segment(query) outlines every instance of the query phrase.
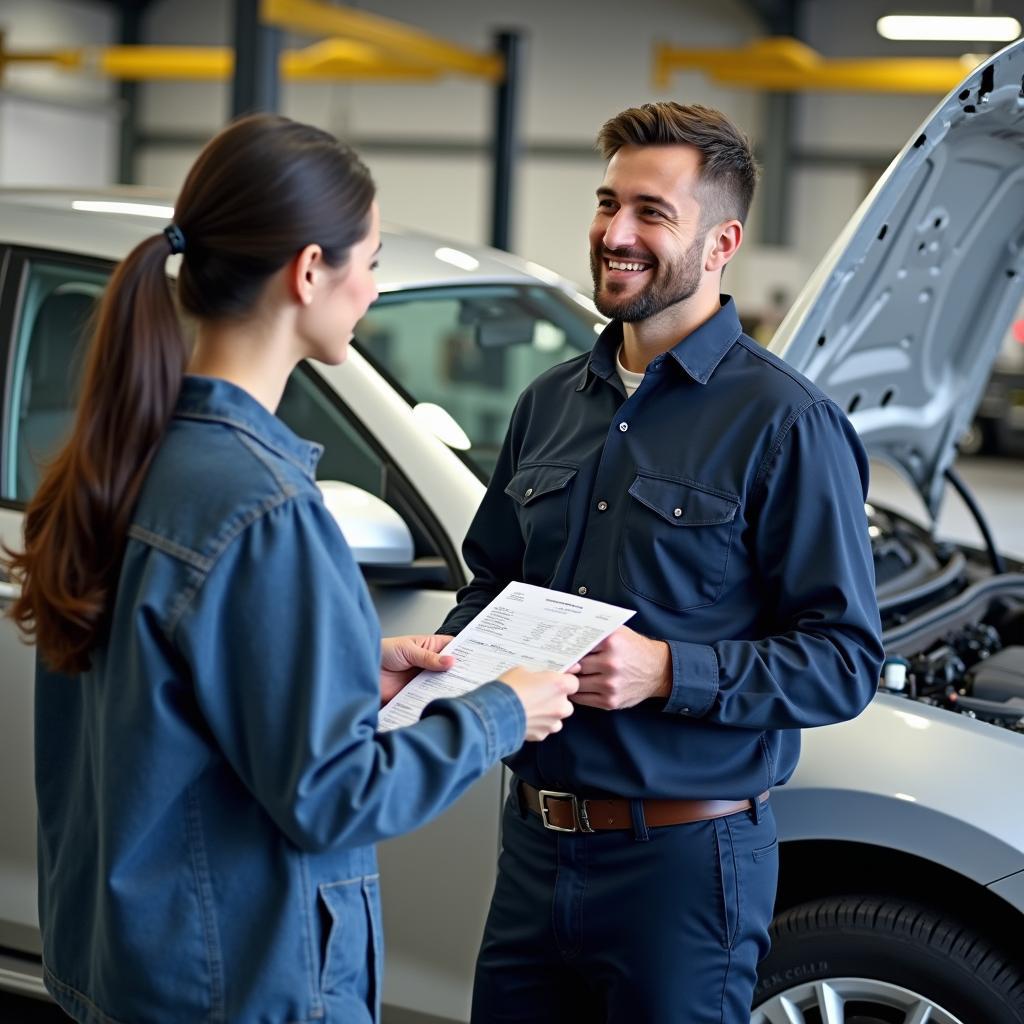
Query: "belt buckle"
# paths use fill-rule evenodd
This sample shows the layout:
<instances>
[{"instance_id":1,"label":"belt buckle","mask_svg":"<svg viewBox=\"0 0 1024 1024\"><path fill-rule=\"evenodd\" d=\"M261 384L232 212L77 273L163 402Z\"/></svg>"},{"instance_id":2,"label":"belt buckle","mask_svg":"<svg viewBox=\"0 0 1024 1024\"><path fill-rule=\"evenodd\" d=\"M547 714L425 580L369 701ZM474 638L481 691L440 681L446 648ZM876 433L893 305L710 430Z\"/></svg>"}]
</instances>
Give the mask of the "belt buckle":
<instances>
[{"instance_id":1,"label":"belt buckle","mask_svg":"<svg viewBox=\"0 0 1024 1024\"><path fill-rule=\"evenodd\" d=\"M579 832L592 833L594 829L591 828L584 804L573 793L540 789L538 793L540 809L543 824L546 829L563 833L574 833ZM571 800L575 825L571 828L558 826L550 822L547 801L550 798Z\"/></svg>"}]
</instances>

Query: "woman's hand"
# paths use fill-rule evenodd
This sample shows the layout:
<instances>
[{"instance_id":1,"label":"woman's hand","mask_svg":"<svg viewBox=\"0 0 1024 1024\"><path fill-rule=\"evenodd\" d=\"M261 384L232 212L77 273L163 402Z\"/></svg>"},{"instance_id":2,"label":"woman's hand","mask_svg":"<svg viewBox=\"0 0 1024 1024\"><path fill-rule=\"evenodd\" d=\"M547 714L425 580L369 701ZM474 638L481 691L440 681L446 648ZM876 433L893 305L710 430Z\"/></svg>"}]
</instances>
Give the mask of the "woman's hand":
<instances>
[{"instance_id":1,"label":"woman's hand","mask_svg":"<svg viewBox=\"0 0 1024 1024\"><path fill-rule=\"evenodd\" d=\"M409 635L382 639L380 683L382 705L388 703L420 670L443 671L453 666L455 658L439 653L454 638L446 635Z\"/></svg>"}]
</instances>

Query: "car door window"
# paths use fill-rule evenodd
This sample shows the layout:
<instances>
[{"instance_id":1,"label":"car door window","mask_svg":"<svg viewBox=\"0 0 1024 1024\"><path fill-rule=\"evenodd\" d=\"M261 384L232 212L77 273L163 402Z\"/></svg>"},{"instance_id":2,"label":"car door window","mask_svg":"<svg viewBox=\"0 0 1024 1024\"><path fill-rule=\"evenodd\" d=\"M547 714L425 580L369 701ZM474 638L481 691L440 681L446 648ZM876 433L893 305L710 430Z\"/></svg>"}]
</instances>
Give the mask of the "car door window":
<instances>
[{"instance_id":1,"label":"car door window","mask_svg":"<svg viewBox=\"0 0 1024 1024\"><path fill-rule=\"evenodd\" d=\"M316 471L317 479L341 481L352 484L381 498L385 497L386 477L383 461L349 421L344 411L326 389L318 385L315 371L300 366L290 377L276 413L298 437L321 444L324 450Z\"/></svg>"},{"instance_id":2,"label":"car door window","mask_svg":"<svg viewBox=\"0 0 1024 1024\"><path fill-rule=\"evenodd\" d=\"M592 347L601 322L598 316L560 290L541 286L480 285L384 292L357 327L356 334L361 352L404 391L411 403L440 405L459 425L470 443L469 457L488 476L493 469L513 407L521 391L541 372Z\"/></svg>"},{"instance_id":3,"label":"car door window","mask_svg":"<svg viewBox=\"0 0 1024 1024\"><path fill-rule=\"evenodd\" d=\"M72 424L91 317L110 275L107 270L34 257L25 263L20 313L15 334L15 351L7 430L9 456L2 497L26 503L34 493L45 465L56 455ZM318 468L318 478L346 481L382 497L386 486L382 460L346 417L345 411L315 381L315 374L301 367L292 374L277 414L299 435L324 445L324 455Z\"/></svg>"},{"instance_id":4,"label":"car door window","mask_svg":"<svg viewBox=\"0 0 1024 1024\"><path fill-rule=\"evenodd\" d=\"M17 323L9 408L7 477L3 482L3 497L26 502L34 492L43 468L56 455L70 428L81 371L82 355L91 317L109 276L103 269L32 259L26 265L19 319Z\"/></svg>"}]
</instances>

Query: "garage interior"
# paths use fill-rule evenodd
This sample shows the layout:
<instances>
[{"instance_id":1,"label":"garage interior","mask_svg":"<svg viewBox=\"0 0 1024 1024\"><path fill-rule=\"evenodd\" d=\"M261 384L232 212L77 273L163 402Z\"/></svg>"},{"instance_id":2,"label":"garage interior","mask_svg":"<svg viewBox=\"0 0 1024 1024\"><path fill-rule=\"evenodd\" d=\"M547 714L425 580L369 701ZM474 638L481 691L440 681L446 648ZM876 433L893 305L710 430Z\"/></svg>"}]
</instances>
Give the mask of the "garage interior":
<instances>
[{"instance_id":1,"label":"garage interior","mask_svg":"<svg viewBox=\"0 0 1024 1024\"><path fill-rule=\"evenodd\" d=\"M742 252L724 276L748 335L766 345L819 262L912 133L966 74L997 52L1006 42L884 39L879 20L894 13L1003 15L1024 22L1023 0L919 0L895 5L886 0L717 0L635 0L627 6L603 0L521 0L514 4L491 0L377 0L345 6L322 0L4 0L0 8L0 187L101 189L126 184L173 195L202 145L235 115L271 110L324 128L355 146L373 173L385 222L469 246L489 245L528 260L539 276L553 272L589 291L587 231L604 165L592 141L605 119L627 106L657 99L702 104L721 109L749 134L763 172ZM960 448L956 469L983 508L997 549L1024 561L1024 317L1021 304ZM873 462L871 499L929 528L930 516L916 490L892 467ZM936 521L936 536L979 549L988 544L970 507L950 488ZM40 1001L0 992L0 1021L18 1024L68 1019ZM394 1007L383 1019L391 1024L422 1020Z\"/></svg>"}]
</instances>

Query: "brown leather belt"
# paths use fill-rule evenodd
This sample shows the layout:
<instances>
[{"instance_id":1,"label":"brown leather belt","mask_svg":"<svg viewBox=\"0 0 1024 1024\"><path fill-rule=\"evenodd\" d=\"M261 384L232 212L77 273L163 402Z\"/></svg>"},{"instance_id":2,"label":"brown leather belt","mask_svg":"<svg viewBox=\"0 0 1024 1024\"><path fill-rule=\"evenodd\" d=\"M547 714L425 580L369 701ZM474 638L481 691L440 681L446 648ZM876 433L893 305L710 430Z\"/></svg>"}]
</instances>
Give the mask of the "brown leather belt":
<instances>
[{"instance_id":1,"label":"brown leather belt","mask_svg":"<svg viewBox=\"0 0 1024 1024\"><path fill-rule=\"evenodd\" d=\"M537 789L521 780L517 780L521 796L528 810L540 816L545 827L554 831L571 833L626 829L633 828L630 801L622 798L601 799L581 798L566 792ZM753 801L643 799L642 804L646 826L653 827L689 823L721 817L753 809ZM756 798L759 804L765 803L769 797L767 790Z\"/></svg>"}]
</instances>

